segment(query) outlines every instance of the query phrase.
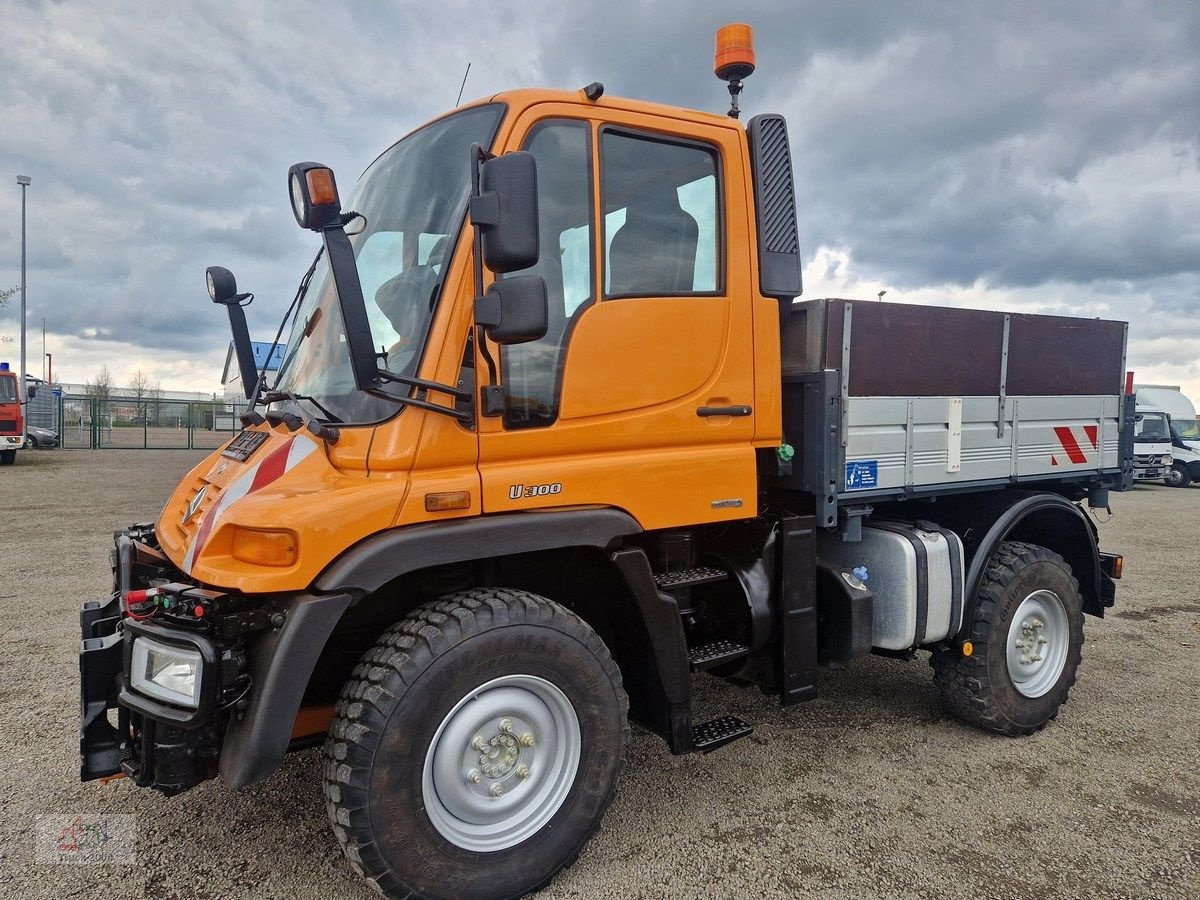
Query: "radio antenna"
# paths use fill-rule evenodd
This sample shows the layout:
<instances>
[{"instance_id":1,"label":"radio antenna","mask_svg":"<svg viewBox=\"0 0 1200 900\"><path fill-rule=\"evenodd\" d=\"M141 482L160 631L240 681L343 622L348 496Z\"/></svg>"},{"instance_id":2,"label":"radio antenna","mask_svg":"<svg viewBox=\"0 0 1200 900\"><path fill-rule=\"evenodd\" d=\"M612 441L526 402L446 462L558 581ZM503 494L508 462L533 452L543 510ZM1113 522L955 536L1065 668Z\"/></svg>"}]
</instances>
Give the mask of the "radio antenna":
<instances>
[{"instance_id":1,"label":"radio antenna","mask_svg":"<svg viewBox=\"0 0 1200 900\"><path fill-rule=\"evenodd\" d=\"M461 102L461 100L466 81L471 67L471 62L468 62L464 74L456 102L455 106L457 107Z\"/></svg>"}]
</instances>

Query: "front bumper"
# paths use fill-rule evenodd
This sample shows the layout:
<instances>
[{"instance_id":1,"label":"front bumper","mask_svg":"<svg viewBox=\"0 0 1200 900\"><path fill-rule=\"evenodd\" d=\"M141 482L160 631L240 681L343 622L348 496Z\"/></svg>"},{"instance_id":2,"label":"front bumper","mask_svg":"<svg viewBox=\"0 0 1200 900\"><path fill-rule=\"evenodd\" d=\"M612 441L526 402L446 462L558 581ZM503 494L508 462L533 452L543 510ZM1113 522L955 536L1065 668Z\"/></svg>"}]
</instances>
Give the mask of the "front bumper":
<instances>
[{"instance_id":1,"label":"front bumper","mask_svg":"<svg viewBox=\"0 0 1200 900\"><path fill-rule=\"evenodd\" d=\"M247 685L241 651L230 641L215 638L194 628L172 627L170 623L135 620L124 615L121 601L136 580L144 579L147 567L161 574L163 557L126 534L117 534L114 555L114 589L107 600L83 603L80 613L81 642L79 655L81 702L80 737L80 779L86 781L124 774L142 786L151 786L173 795L215 775L222 726L240 691ZM136 692L129 683L133 643L142 636L160 643L182 645L198 651L202 663L201 692L197 709L185 709ZM215 594L183 584L168 584L163 590L174 590L181 600L211 602Z\"/></svg>"}]
</instances>

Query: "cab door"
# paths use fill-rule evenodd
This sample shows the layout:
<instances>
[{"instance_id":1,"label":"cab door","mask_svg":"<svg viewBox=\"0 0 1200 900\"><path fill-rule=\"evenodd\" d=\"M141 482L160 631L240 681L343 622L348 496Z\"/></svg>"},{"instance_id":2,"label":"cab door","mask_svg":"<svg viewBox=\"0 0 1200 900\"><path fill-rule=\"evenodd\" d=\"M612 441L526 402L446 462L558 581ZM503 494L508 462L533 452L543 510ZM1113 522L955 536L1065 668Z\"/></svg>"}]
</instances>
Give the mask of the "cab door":
<instances>
[{"instance_id":1,"label":"cab door","mask_svg":"<svg viewBox=\"0 0 1200 900\"><path fill-rule=\"evenodd\" d=\"M549 103L531 108L516 127L517 146L532 153L538 162L540 261L528 271L546 280L550 309L548 334L540 341L490 350L498 359L506 406L501 416L480 419L480 464L484 512L599 504L626 510L648 529L754 516L756 512L753 389L753 350L747 253L731 252L731 234L747 239L746 207L728 199L743 196L746 181L738 133L731 127L705 126L649 115L595 108L597 118L583 118L577 106Z\"/></svg>"}]
</instances>

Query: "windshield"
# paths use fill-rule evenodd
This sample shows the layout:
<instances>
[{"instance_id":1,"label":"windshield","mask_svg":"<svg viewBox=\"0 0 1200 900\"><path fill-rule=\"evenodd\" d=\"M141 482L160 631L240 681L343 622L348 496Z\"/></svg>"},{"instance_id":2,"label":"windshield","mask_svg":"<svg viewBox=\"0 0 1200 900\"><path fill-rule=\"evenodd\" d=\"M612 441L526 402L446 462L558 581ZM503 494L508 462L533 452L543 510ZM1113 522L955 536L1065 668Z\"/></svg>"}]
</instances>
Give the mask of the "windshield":
<instances>
[{"instance_id":1,"label":"windshield","mask_svg":"<svg viewBox=\"0 0 1200 900\"><path fill-rule=\"evenodd\" d=\"M1157 441L1170 441L1166 414L1160 413L1140 413L1136 415L1134 435L1136 441L1148 442Z\"/></svg>"},{"instance_id":2,"label":"windshield","mask_svg":"<svg viewBox=\"0 0 1200 900\"><path fill-rule=\"evenodd\" d=\"M1194 419L1173 419L1171 423L1171 430L1175 437L1181 440L1189 441L1200 441L1200 422Z\"/></svg>"},{"instance_id":3,"label":"windshield","mask_svg":"<svg viewBox=\"0 0 1200 900\"><path fill-rule=\"evenodd\" d=\"M382 155L366 170L344 208L364 216L347 227L363 229L351 237L374 346L381 355L380 366L398 375L415 375L449 257L462 223L470 185L469 151L473 142L490 147L504 108L496 104L468 109L439 120L407 136ZM356 391L332 277L323 253L297 311L274 388L311 397L345 422L373 422L387 417L400 408L397 404Z\"/></svg>"},{"instance_id":4,"label":"windshield","mask_svg":"<svg viewBox=\"0 0 1200 900\"><path fill-rule=\"evenodd\" d=\"M17 401L16 390L16 378L13 376L4 376L0 378L0 403L11 403Z\"/></svg>"}]
</instances>

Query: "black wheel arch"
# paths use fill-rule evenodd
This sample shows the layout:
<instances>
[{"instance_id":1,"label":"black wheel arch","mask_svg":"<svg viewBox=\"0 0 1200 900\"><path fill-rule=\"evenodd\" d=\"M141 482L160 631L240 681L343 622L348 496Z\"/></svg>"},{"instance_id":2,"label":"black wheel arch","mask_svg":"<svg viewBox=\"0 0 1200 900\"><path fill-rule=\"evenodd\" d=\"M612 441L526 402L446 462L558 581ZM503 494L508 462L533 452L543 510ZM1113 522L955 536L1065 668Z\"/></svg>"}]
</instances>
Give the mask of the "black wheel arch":
<instances>
[{"instance_id":1,"label":"black wheel arch","mask_svg":"<svg viewBox=\"0 0 1200 900\"><path fill-rule=\"evenodd\" d=\"M250 654L258 685L245 716L230 725L221 761L222 777L236 789L267 777L282 763L300 706L315 692L337 690L361 654L362 647L416 607L447 590L491 585L534 591L567 606L594 629L608 647L620 669L637 718L664 734L676 752L685 752L690 741L690 674L681 621L673 599L656 590L644 550L625 546L625 539L641 533L639 523L620 510L602 508L488 516L397 528L368 538L338 556L315 580L310 593L301 596L281 631L265 637ZM286 670L290 678L269 677ZM564 586L555 590L556 577Z\"/></svg>"},{"instance_id":2,"label":"black wheel arch","mask_svg":"<svg viewBox=\"0 0 1200 900\"><path fill-rule=\"evenodd\" d=\"M1011 489L992 493L966 495L952 500L945 498L929 507L927 517L955 531L963 541L965 571L963 625L957 637L961 639L973 617L978 593L989 560L998 545L1005 541L1018 541L1042 546L1059 554L1070 566L1079 583L1083 612L1102 618L1112 592L1104 589L1096 526L1079 505L1058 494Z\"/></svg>"}]
</instances>

